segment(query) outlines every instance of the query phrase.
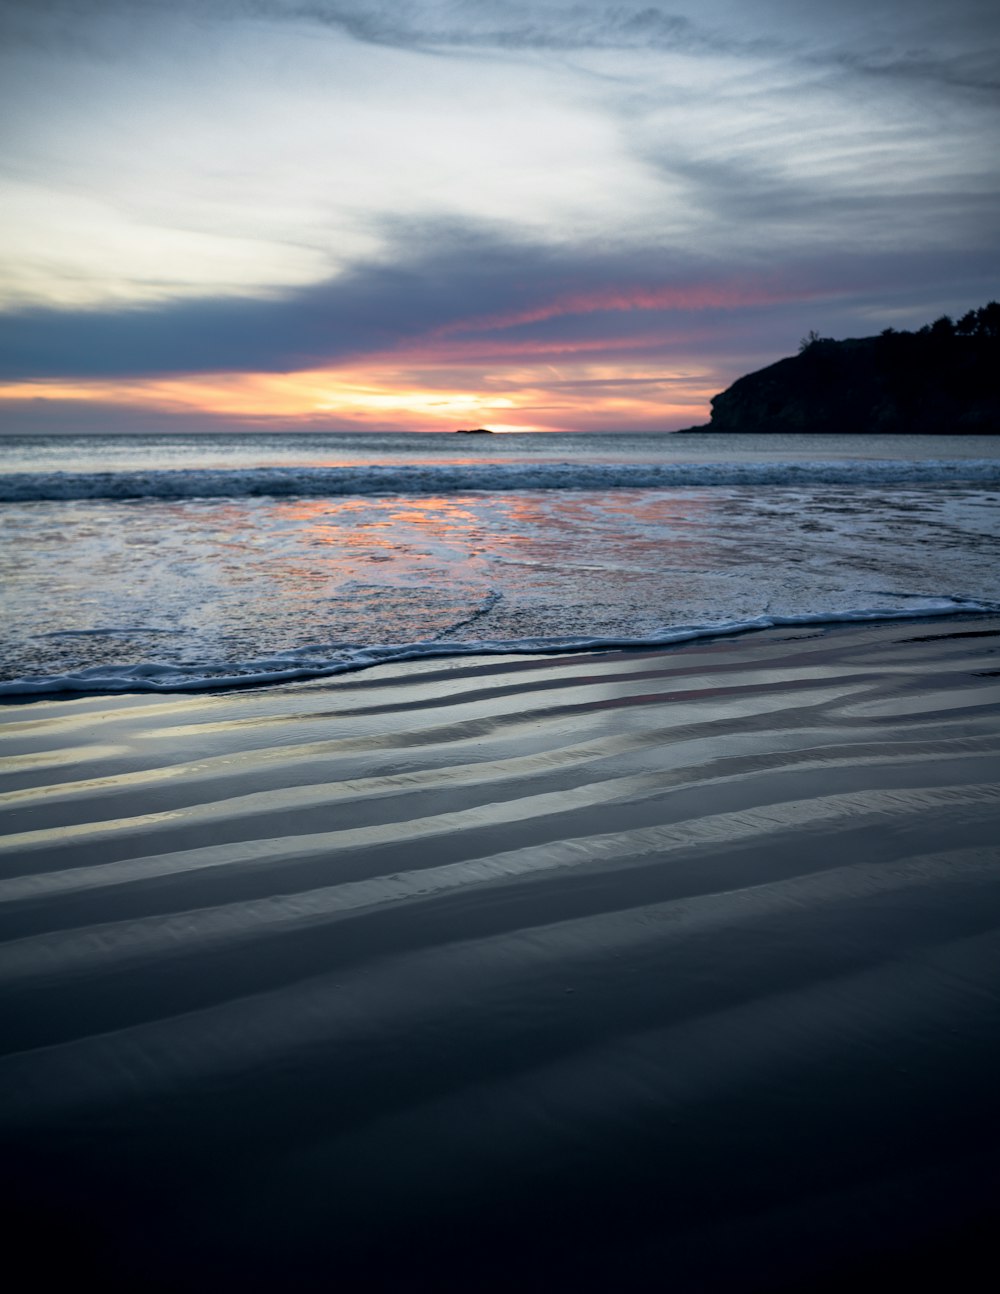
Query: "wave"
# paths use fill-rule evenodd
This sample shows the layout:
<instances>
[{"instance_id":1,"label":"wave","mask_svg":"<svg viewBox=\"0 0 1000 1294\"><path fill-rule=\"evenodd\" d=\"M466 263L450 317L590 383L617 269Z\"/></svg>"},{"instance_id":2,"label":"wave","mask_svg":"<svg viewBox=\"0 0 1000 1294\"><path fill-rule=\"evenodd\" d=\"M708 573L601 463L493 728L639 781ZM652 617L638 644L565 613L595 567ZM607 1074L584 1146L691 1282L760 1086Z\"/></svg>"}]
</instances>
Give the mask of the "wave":
<instances>
[{"instance_id":1,"label":"wave","mask_svg":"<svg viewBox=\"0 0 1000 1294\"><path fill-rule=\"evenodd\" d=\"M0 697L28 697L60 693L177 692L229 689L327 677L386 664L432 658L467 656L560 654L610 650L637 650L670 646L716 637L731 637L771 628L896 621L965 614L994 614L1000 611L1000 603L950 597L912 599L907 607L876 607L784 615L770 614L742 620L665 628L662 633L641 637L531 637L507 640L443 641L439 639L408 643L296 648L253 660L227 662L107 664L53 674L17 678L0 682ZM462 622L462 626L478 618L478 614Z\"/></svg>"},{"instance_id":2,"label":"wave","mask_svg":"<svg viewBox=\"0 0 1000 1294\"><path fill-rule=\"evenodd\" d=\"M990 488L1000 486L1000 463L989 459L908 461L861 460L748 463L587 464L569 463L455 465L451 464L377 465L338 467L285 467L95 472L14 472L0 476L0 502L103 500L168 500L217 498L378 496L548 490L601 490L729 486L896 485L908 486L965 485Z\"/></svg>"}]
</instances>

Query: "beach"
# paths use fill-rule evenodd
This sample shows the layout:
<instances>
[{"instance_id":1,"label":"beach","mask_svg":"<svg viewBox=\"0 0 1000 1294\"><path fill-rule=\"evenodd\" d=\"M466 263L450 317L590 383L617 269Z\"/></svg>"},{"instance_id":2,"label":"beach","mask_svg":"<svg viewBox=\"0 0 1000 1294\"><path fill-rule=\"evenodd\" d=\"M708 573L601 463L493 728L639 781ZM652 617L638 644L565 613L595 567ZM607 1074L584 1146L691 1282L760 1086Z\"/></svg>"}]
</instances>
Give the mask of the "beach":
<instances>
[{"instance_id":1,"label":"beach","mask_svg":"<svg viewBox=\"0 0 1000 1294\"><path fill-rule=\"evenodd\" d=\"M654 650L428 657L325 678L211 693L54 696L0 710L5 831L0 858L1 1095L9 1263L24 1257L39 1279L67 1259L107 1288L417 1290L814 1290L936 1274L958 1282L986 1252L1000 1201L1000 1048L1000 616L961 614L884 623L785 626Z\"/></svg>"},{"instance_id":2,"label":"beach","mask_svg":"<svg viewBox=\"0 0 1000 1294\"><path fill-rule=\"evenodd\" d=\"M1000 5L978 0L852 6L497 0L8 1L0 4L0 192L0 1189L3 1253L11 1294L538 1294L976 1294L995 1267L1000 1220L1000 223L996 219Z\"/></svg>"}]
</instances>

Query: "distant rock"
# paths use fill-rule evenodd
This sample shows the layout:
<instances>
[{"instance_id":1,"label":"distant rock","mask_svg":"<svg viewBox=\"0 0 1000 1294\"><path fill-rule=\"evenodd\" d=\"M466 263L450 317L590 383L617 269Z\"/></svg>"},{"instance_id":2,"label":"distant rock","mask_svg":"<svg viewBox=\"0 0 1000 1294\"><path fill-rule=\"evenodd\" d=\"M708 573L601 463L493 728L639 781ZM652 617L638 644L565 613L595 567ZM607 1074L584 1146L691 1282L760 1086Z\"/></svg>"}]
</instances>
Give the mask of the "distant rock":
<instances>
[{"instance_id":1,"label":"distant rock","mask_svg":"<svg viewBox=\"0 0 1000 1294\"><path fill-rule=\"evenodd\" d=\"M490 429L482 428L474 428L472 429L457 429L456 434L473 435L494 434Z\"/></svg>"},{"instance_id":2,"label":"distant rock","mask_svg":"<svg viewBox=\"0 0 1000 1294\"><path fill-rule=\"evenodd\" d=\"M742 377L712 400L711 424L695 430L735 433L821 433L1000 434L1000 304L993 302L955 322L946 316L914 333L888 329L878 336L837 341L812 335L804 340L799 354Z\"/></svg>"}]
</instances>

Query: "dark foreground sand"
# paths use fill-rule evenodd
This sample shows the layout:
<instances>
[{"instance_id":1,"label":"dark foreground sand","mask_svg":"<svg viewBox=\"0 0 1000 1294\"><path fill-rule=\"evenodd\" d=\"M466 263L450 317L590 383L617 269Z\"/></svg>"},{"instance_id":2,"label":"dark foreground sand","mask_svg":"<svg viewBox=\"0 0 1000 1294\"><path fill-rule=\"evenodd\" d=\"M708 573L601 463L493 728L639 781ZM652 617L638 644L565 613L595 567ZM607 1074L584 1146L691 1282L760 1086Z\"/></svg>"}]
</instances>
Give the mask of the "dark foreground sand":
<instances>
[{"instance_id":1,"label":"dark foreground sand","mask_svg":"<svg viewBox=\"0 0 1000 1294\"><path fill-rule=\"evenodd\" d=\"M3 1013L0 1102L7 1265L29 1256L36 1282L58 1265L117 1289L689 1291L896 1287L919 1276L973 1289L970 1261L990 1254L1000 1199L1000 621L971 619L763 634L654 653L423 662L317 683L215 696L82 699L3 709L6 837L0 857L0 979Z\"/></svg>"}]
</instances>

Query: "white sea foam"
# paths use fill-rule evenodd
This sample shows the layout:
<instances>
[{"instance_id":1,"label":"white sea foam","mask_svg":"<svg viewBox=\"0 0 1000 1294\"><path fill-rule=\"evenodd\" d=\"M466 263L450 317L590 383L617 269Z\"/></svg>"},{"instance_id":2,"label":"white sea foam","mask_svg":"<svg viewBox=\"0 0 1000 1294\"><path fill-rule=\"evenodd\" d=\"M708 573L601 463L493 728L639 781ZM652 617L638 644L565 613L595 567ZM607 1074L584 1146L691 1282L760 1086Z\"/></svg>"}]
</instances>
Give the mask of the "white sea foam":
<instances>
[{"instance_id":1,"label":"white sea foam","mask_svg":"<svg viewBox=\"0 0 1000 1294\"><path fill-rule=\"evenodd\" d=\"M249 686L332 676L390 663L455 656L559 654L602 650L658 648L718 637L731 637L769 628L912 620L962 614L1000 612L1000 603L945 597L915 599L905 608L884 606L789 615L764 615L740 621L677 627L647 637L533 637L514 640L437 641L379 644L353 648L333 645L326 656L320 648L294 649L260 659L192 664L162 664L154 662L101 666L0 682L0 696L25 697L57 693L177 692Z\"/></svg>"},{"instance_id":2,"label":"white sea foam","mask_svg":"<svg viewBox=\"0 0 1000 1294\"><path fill-rule=\"evenodd\" d=\"M1000 487L1000 462L984 459L888 460L665 463L661 464L570 462L462 464L425 462L333 467L314 466L90 472L13 472L0 476L0 503L47 501L208 499L212 498L380 496L552 490L593 491L695 487L785 487L825 485L903 486L966 485L984 488Z\"/></svg>"},{"instance_id":3,"label":"white sea foam","mask_svg":"<svg viewBox=\"0 0 1000 1294\"><path fill-rule=\"evenodd\" d=\"M992 438L592 436L466 438L368 435L352 437L85 438L6 445L0 471L0 567L5 615L0 625L0 696L23 697L65 692L168 691L233 687L336 674L390 661L479 653L527 653L655 646L763 627L993 610L1000 602L1000 445Z\"/></svg>"}]
</instances>

